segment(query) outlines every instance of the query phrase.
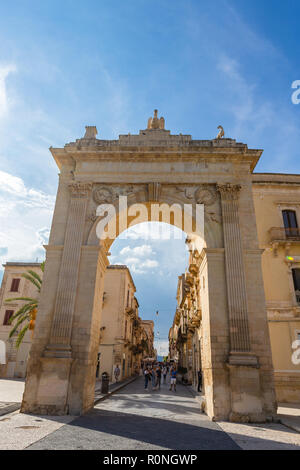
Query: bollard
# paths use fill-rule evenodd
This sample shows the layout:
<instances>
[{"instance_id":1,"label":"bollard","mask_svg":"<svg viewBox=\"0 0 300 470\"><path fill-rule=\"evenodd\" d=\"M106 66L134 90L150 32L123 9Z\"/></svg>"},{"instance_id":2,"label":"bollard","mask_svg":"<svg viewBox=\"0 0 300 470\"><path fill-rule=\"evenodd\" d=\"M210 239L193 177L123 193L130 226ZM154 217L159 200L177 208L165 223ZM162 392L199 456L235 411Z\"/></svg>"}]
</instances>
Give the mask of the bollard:
<instances>
[{"instance_id":1,"label":"bollard","mask_svg":"<svg viewBox=\"0 0 300 470\"><path fill-rule=\"evenodd\" d=\"M101 389L101 393L103 394L107 394L109 390L109 375L105 372L103 372L101 378L102 376Z\"/></svg>"}]
</instances>

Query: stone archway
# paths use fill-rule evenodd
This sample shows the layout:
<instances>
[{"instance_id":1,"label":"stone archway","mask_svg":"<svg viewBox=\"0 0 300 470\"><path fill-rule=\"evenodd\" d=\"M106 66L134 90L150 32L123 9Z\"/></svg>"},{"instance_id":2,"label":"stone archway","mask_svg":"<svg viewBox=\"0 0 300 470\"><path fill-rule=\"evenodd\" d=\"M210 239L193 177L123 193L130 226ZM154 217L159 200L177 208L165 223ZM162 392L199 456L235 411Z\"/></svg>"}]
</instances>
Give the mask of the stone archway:
<instances>
[{"instance_id":1,"label":"stone archway","mask_svg":"<svg viewBox=\"0 0 300 470\"><path fill-rule=\"evenodd\" d=\"M99 338L104 273L108 262L106 255L111 241L99 242L96 233L97 221L96 208L99 203L113 204L116 208L116 218L120 224L117 202L118 196L127 196L129 207L136 202L147 204L148 209L154 203L179 204L204 203L205 219L204 238L196 240L200 256L199 275L206 280L202 298L203 364L208 415L213 419L239 421L263 421L276 413L272 363L267 323L261 265L261 251L258 246L251 183L251 174L262 152L248 149L247 145L239 143L232 139L192 140L190 135L172 135L164 129L164 120L157 126L151 124L155 117L139 135L120 135L119 140L109 141L96 139L96 127L87 127L85 137L60 149L50 148L60 170L59 184L49 243L46 247L46 264L35 333L28 364L26 384L21 411L45 414L82 414L93 406L96 362Z\"/></svg>"}]
</instances>

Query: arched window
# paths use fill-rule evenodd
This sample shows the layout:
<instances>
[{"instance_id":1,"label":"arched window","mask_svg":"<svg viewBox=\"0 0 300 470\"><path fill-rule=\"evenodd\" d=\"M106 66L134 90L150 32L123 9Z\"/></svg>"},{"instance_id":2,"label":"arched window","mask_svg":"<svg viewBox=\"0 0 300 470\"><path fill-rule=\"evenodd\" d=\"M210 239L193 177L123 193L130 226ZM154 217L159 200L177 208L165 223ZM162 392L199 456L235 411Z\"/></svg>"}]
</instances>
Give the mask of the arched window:
<instances>
[{"instance_id":1,"label":"arched window","mask_svg":"<svg viewBox=\"0 0 300 470\"><path fill-rule=\"evenodd\" d=\"M300 305L300 268L293 268L292 271L294 286L297 303L299 303Z\"/></svg>"},{"instance_id":2,"label":"arched window","mask_svg":"<svg viewBox=\"0 0 300 470\"><path fill-rule=\"evenodd\" d=\"M282 212L284 225L285 229L286 237L296 237L299 233L297 221L296 212L293 210L283 210Z\"/></svg>"}]
</instances>

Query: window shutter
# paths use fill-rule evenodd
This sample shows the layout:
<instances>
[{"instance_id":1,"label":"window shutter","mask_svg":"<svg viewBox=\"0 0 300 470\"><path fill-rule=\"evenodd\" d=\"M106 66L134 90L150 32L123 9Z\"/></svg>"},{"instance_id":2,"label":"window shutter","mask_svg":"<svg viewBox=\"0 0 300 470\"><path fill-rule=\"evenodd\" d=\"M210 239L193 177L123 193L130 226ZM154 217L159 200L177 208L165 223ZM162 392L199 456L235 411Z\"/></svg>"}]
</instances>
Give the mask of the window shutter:
<instances>
[{"instance_id":1,"label":"window shutter","mask_svg":"<svg viewBox=\"0 0 300 470\"><path fill-rule=\"evenodd\" d=\"M18 292L19 289L20 279L18 279L14 278L12 281L11 287L11 291L14 292Z\"/></svg>"},{"instance_id":2,"label":"window shutter","mask_svg":"<svg viewBox=\"0 0 300 470\"><path fill-rule=\"evenodd\" d=\"M4 318L3 325L9 325L9 321L12 316L14 312L14 310L6 310L5 313Z\"/></svg>"}]
</instances>

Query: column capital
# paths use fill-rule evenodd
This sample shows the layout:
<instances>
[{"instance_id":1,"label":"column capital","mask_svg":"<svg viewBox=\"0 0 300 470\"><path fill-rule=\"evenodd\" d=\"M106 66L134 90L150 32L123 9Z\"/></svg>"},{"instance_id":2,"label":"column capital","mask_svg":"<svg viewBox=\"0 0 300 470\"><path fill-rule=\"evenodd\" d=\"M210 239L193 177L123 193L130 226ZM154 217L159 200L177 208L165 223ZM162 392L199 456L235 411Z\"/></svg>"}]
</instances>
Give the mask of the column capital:
<instances>
[{"instance_id":1,"label":"column capital","mask_svg":"<svg viewBox=\"0 0 300 470\"><path fill-rule=\"evenodd\" d=\"M227 199L228 200L234 200L238 199L240 190L241 189L241 185L237 184L226 183L224 184L218 184L216 185L217 189L220 193L223 200Z\"/></svg>"},{"instance_id":2,"label":"column capital","mask_svg":"<svg viewBox=\"0 0 300 470\"><path fill-rule=\"evenodd\" d=\"M71 197L83 198L88 196L92 189L93 183L89 182L72 182L68 184L68 185L71 195Z\"/></svg>"}]
</instances>

